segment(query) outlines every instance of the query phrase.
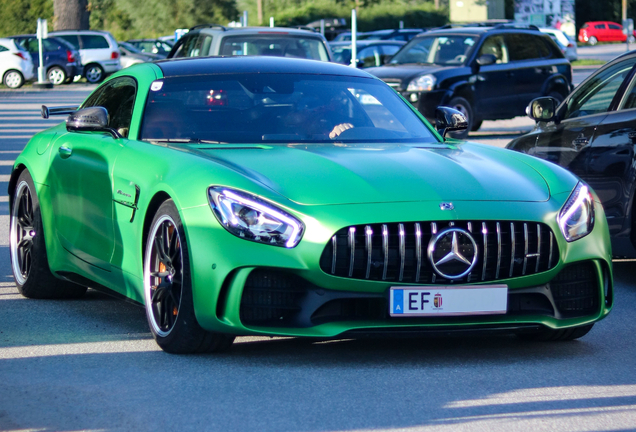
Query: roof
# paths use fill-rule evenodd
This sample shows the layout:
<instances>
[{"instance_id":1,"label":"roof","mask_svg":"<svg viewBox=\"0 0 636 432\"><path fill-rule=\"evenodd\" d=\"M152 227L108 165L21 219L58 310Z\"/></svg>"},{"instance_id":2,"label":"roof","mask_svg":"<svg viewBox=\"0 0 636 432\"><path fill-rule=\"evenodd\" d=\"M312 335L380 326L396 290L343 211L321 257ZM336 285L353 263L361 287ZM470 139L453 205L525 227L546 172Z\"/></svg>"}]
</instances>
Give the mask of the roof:
<instances>
[{"instance_id":1,"label":"roof","mask_svg":"<svg viewBox=\"0 0 636 432\"><path fill-rule=\"evenodd\" d=\"M216 57L199 57L168 59L155 62L162 70L165 77L217 74L242 73L289 73L335 75L374 78L368 73L340 64L311 60L278 57L258 56L220 56Z\"/></svg>"},{"instance_id":2,"label":"roof","mask_svg":"<svg viewBox=\"0 0 636 432\"><path fill-rule=\"evenodd\" d=\"M440 34L469 34L480 35L489 32L508 32L512 31L517 32L528 32L536 34L539 33L538 29L532 28L508 26L487 26L465 27L446 28L434 29L420 35L417 35L416 38Z\"/></svg>"},{"instance_id":3,"label":"roof","mask_svg":"<svg viewBox=\"0 0 636 432\"><path fill-rule=\"evenodd\" d=\"M233 33L268 34L287 34L308 36L309 35L315 35L321 38L321 34L313 31L294 28L278 27L234 27L212 26L206 27L202 26L198 26L190 30L193 31L209 31Z\"/></svg>"},{"instance_id":4,"label":"roof","mask_svg":"<svg viewBox=\"0 0 636 432\"><path fill-rule=\"evenodd\" d=\"M364 40L359 40L355 43L357 47L364 47L372 45L404 45L408 42L396 40ZM332 47L336 47L351 46L352 41L333 41L328 43Z\"/></svg>"}]
</instances>

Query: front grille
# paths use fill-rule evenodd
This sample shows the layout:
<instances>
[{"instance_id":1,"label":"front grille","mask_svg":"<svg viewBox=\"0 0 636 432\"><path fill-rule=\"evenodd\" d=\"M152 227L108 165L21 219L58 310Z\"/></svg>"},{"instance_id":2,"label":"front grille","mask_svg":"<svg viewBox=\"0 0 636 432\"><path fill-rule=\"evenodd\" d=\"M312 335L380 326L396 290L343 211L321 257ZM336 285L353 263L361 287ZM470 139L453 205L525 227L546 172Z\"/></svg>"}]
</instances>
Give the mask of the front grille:
<instances>
[{"instance_id":1,"label":"front grille","mask_svg":"<svg viewBox=\"0 0 636 432\"><path fill-rule=\"evenodd\" d=\"M401 80L398 79L386 78L382 80L391 87L397 90L401 89L400 88Z\"/></svg>"},{"instance_id":2,"label":"front grille","mask_svg":"<svg viewBox=\"0 0 636 432\"><path fill-rule=\"evenodd\" d=\"M559 256L557 242L550 228L543 223L511 221L445 221L441 222L418 222L360 225L344 228L337 232L323 251L320 262L321 269L328 274L345 278L406 283L435 284L468 283L505 279L544 272L555 267ZM428 258L427 251L431 238L447 227L460 228L472 234L477 246L477 262L470 273L459 279L446 279L435 272Z\"/></svg>"},{"instance_id":3,"label":"front grille","mask_svg":"<svg viewBox=\"0 0 636 432\"><path fill-rule=\"evenodd\" d=\"M597 312L599 308L599 287L598 278L593 263L588 261L567 266L550 282L550 288L557 309L564 318L580 317L593 314Z\"/></svg>"}]
</instances>

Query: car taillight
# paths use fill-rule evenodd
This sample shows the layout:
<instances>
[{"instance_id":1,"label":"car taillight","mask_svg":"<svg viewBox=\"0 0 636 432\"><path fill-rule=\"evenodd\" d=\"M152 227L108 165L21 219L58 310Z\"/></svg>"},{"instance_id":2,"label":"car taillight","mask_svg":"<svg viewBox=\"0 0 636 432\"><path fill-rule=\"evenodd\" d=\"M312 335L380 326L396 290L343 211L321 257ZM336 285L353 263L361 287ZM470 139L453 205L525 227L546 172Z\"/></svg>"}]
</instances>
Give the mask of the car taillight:
<instances>
[{"instance_id":1,"label":"car taillight","mask_svg":"<svg viewBox=\"0 0 636 432\"><path fill-rule=\"evenodd\" d=\"M575 46L571 43L570 42L567 46L567 48L571 48Z\"/></svg>"},{"instance_id":2,"label":"car taillight","mask_svg":"<svg viewBox=\"0 0 636 432\"><path fill-rule=\"evenodd\" d=\"M25 56L20 52L17 52L13 54L15 55L23 59L23 60L27 60Z\"/></svg>"},{"instance_id":3,"label":"car taillight","mask_svg":"<svg viewBox=\"0 0 636 432\"><path fill-rule=\"evenodd\" d=\"M67 61L68 63L72 63L75 62L75 58L70 50L67 50L66 53L67 57Z\"/></svg>"},{"instance_id":4,"label":"car taillight","mask_svg":"<svg viewBox=\"0 0 636 432\"><path fill-rule=\"evenodd\" d=\"M111 55L111 59L115 59L119 58L119 54L120 53L116 52L113 51Z\"/></svg>"}]
</instances>

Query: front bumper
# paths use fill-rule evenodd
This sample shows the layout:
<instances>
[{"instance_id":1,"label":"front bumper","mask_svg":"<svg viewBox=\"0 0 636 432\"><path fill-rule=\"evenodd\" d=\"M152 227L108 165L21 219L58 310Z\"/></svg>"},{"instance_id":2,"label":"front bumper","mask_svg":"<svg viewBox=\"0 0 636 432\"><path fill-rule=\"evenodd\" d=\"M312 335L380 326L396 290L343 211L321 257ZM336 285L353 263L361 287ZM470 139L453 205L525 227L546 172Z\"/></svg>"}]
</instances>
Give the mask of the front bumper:
<instances>
[{"instance_id":1,"label":"front bumper","mask_svg":"<svg viewBox=\"0 0 636 432\"><path fill-rule=\"evenodd\" d=\"M497 219L537 221L549 225L555 235L559 252L558 263L549 270L533 275L498 279L496 284L505 284L509 287L508 312L504 315L490 315L455 317L393 318L388 315L388 292L391 286L410 286L422 284L364 280L333 276L320 269L320 257L335 232L344 227L358 224L421 220L424 213L428 220L494 219L492 209L479 202L455 203L455 212L442 212L436 203L406 203L330 206L308 208L312 214L302 217L306 224L305 237L295 249L287 249L245 241L232 235L216 224L208 206L195 207L184 211L193 272L193 292L196 316L200 324L208 330L243 335L270 335L330 338L345 334L362 333L460 329L515 329L542 326L561 328L582 325L602 319L611 310L613 294L610 245L608 231L602 207L596 203L597 221L593 231L587 236L570 244L564 240L555 221L560 204L551 200L544 203L497 203Z\"/></svg>"}]
</instances>

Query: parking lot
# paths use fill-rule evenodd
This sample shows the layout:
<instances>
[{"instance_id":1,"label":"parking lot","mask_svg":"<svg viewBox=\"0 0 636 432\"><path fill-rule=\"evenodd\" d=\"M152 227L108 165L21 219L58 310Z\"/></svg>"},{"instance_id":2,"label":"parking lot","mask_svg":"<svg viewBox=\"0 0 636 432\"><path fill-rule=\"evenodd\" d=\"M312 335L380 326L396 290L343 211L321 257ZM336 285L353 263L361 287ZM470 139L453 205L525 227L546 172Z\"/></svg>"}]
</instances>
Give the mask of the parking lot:
<instances>
[{"instance_id":1,"label":"parking lot","mask_svg":"<svg viewBox=\"0 0 636 432\"><path fill-rule=\"evenodd\" d=\"M383 430L392 431L437 430L532 430L632 430L636 422L636 346L631 342L636 329L632 311L636 308L636 269L631 261L615 262L616 303L613 312L581 340L561 343L524 343L509 335L450 336L443 335L421 339L368 339L313 342L294 338L239 338L229 353L220 355L173 356L160 351L149 333L143 309L90 290L81 300L65 301L28 300L19 295L12 280L8 248L8 196L0 196L0 309L3 313L0 341L0 430L248 430L271 431ZM71 105L79 103L95 86L74 84L49 91L0 92L0 183L5 192L13 160L32 135L60 120L42 120L39 116L40 105ZM487 123L469 139L499 146L534 126L526 117ZM577 70L574 83L581 82L590 70Z\"/></svg>"}]
</instances>

